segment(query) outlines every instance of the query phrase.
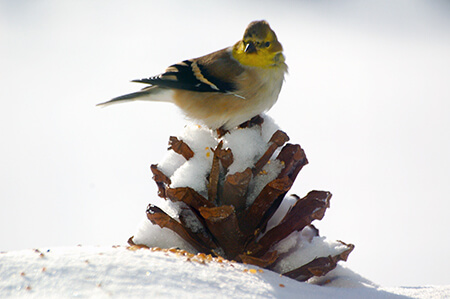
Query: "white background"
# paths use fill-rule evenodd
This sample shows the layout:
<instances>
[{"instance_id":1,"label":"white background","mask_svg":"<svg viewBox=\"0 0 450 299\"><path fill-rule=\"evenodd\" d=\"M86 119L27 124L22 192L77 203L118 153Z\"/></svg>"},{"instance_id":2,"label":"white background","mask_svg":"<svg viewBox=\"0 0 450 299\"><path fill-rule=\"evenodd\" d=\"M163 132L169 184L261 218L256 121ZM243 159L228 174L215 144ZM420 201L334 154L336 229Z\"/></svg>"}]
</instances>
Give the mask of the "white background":
<instances>
[{"instance_id":1,"label":"white background","mask_svg":"<svg viewBox=\"0 0 450 299\"><path fill-rule=\"evenodd\" d=\"M290 136L292 142L302 144L310 162L301 172L292 191L303 196L311 189L324 189L333 192L332 205L323 220L315 223L322 235L356 244L347 264L354 270L384 286L407 285L449 284L450 223L448 190L450 183L450 3L444 0L310 1L224 1L220 2L178 1L15 1L0 0L0 7L0 251L29 248L84 244L124 244L145 214L146 205L156 198L156 188L148 166L161 160L167 147L168 137L179 133L186 120L176 107L162 103L132 103L101 109L94 104L140 88L130 80L158 74L171 64L182 60L203 55L230 45L240 39L248 22L259 19L268 20L284 46L290 72L277 104L269 113Z\"/></svg>"}]
</instances>

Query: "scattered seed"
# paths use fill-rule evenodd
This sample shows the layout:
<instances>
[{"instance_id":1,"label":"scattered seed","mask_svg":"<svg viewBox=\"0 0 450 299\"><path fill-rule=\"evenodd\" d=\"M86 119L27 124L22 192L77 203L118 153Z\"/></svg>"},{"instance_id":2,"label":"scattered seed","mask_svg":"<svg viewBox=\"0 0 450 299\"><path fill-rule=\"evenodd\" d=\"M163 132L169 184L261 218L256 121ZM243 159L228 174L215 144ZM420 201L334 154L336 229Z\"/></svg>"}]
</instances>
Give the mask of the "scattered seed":
<instances>
[{"instance_id":1,"label":"scattered seed","mask_svg":"<svg viewBox=\"0 0 450 299\"><path fill-rule=\"evenodd\" d=\"M20 275L22 276L26 276L26 273L25 272L21 272Z\"/></svg>"},{"instance_id":2,"label":"scattered seed","mask_svg":"<svg viewBox=\"0 0 450 299\"><path fill-rule=\"evenodd\" d=\"M194 254L184 250L176 248L163 249L158 247L149 247L142 245L134 245L126 248L133 251L140 249L147 249L153 252L161 252L165 253L165 256L175 255L177 256L186 257L186 262L196 262L200 264L205 264L211 262L215 262L219 264L225 264L229 265L233 267L232 263L237 263L234 261L230 261L220 256L214 257L213 255L209 254L202 253Z\"/></svg>"},{"instance_id":3,"label":"scattered seed","mask_svg":"<svg viewBox=\"0 0 450 299\"><path fill-rule=\"evenodd\" d=\"M283 284L279 284L280 287L284 288L286 286Z\"/></svg>"},{"instance_id":4,"label":"scattered seed","mask_svg":"<svg viewBox=\"0 0 450 299\"><path fill-rule=\"evenodd\" d=\"M253 274L256 274L257 272L257 270L255 269L250 269L249 272Z\"/></svg>"}]
</instances>

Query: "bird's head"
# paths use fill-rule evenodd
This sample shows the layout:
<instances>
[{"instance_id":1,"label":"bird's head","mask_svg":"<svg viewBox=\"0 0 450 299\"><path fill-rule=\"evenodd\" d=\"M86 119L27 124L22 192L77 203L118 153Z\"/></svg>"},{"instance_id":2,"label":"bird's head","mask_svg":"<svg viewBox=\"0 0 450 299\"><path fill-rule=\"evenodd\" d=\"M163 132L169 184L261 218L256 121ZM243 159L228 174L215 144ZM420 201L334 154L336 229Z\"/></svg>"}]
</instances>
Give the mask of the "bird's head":
<instances>
[{"instance_id":1,"label":"bird's head","mask_svg":"<svg viewBox=\"0 0 450 299\"><path fill-rule=\"evenodd\" d=\"M236 43L233 48L233 54L234 58L244 65L267 68L274 67L284 62L284 57L282 53L283 48L276 35L267 22L263 20L264 21L255 21L250 23L244 33L243 39Z\"/></svg>"}]
</instances>

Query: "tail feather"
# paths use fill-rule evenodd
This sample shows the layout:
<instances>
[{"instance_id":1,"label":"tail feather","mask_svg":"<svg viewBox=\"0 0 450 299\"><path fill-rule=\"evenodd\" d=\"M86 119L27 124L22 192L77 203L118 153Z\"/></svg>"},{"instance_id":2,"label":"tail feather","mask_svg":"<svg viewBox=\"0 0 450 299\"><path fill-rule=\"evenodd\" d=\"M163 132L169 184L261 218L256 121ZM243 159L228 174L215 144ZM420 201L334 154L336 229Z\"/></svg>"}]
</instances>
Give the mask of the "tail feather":
<instances>
[{"instance_id":1,"label":"tail feather","mask_svg":"<svg viewBox=\"0 0 450 299\"><path fill-rule=\"evenodd\" d=\"M148 91L139 91L137 92L136 92L120 96L112 99L108 101L97 104L96 106L106 106L117 103L124 103L140 99L138 98L148 97L149 93Z\"/></svg>"},{"instance_id":2,"label":"tail feather","mask_svg":"<svg viewBox=\"0 0 450 299\"><path fill-rule=\"evenodd\" d=\"M138 100L163 101L171 102L171 96L165 93L169 92L170 93L168 89L162 89L155 86L149 86L137 92L132 93L123 95L102 103L97 104L96 106L108 106L112 104L119 103L123 103Z\"/></svg>"}]
</instances>

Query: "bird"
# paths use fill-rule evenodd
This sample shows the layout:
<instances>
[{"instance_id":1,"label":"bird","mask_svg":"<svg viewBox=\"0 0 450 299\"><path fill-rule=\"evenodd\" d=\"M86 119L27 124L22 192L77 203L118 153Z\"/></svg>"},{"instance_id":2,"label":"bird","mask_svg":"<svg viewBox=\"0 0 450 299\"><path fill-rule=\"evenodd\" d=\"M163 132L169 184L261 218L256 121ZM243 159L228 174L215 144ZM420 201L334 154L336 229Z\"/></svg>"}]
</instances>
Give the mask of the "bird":
<instances>
[{"instance_id":1,"label":"bird","mask_svg":"<svg viewBox=\"0 0 450 299\"><path fill-rule=\"evenodd\" d=\"M115 103L139 100L170 102L178 106L187 117L203 124L212 129L230 130L270 109L277 101L288 68L286 64L282 45L266 20L252 21L247 27L244 33L243 38L231 46L197 58L190 59L171 65L161 74L152 77L130 81L149 85L139 91L117 97L97 105L104 106Z\"/></svg>"}]
</instances>

